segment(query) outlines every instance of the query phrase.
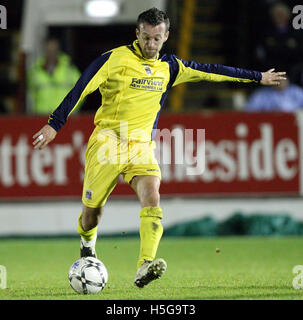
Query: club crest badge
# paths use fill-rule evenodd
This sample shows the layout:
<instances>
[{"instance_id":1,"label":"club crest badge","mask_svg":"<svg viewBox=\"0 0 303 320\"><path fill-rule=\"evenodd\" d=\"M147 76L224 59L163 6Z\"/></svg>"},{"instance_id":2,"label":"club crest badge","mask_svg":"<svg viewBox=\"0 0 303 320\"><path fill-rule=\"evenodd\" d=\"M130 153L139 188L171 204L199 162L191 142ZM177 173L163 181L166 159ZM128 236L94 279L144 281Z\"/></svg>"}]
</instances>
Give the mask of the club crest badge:
<instances>
[{"instance_id":1,"label":"club crest badge","mask_svg":"<svg viewBox=\"0 0 303 320\"><path fill-rule=\"evenodd\" d=\"M86 190L85 198L89 200L92 200L92 191L90 190Z\"/></svg>"},{"instance_id":2,"label":"club crest badge","mask_svg":"<svg viewBox=\"0 0 303 320\"><path fill-rule=\"evenodd\" d=\"M149 66L145 66L144 68L146 72L148 75L152 75L152 72Z\"/></svg>"}]
</instances>

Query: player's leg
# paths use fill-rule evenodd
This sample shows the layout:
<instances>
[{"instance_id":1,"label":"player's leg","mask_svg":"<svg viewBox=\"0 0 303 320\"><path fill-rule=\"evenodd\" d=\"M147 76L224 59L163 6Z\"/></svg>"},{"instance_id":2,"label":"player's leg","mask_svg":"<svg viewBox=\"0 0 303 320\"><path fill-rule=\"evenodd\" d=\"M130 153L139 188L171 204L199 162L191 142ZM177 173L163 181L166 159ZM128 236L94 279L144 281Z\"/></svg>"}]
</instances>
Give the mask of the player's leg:
<instances>
[{"instance_id":1,"label":"player's leg","mask_svg":"<svg viewBox=\"0 0 303 320\"><path fill-rule=\"evenodd\" d=\"M103 212L103 207L93 208L91 208L83 204L83 207L81 217L81 224L83 228L83 230L88 232L97 226L99 222Z\"/></svg>"},{"instance_id":2,"label":"player's leg","mask_svg":"<svg viewBox=\"0 0 303 320\"><path fill-rule=\"evenodd\" d=\"M159 192L160 182L160 177L148 175L146 176L136 176L131 180L131 185L137 195L142 207L140 214L141 221L140 222L140 251L137 266L137 272L135 280L135 284L139 287L143 287L151 281L156 279L163 275L166 269L166 262L162 259L155 259L159 243L163 233L163 228L161 223L162 215L162 210L160 206L160 196Z\"/></svg>"},{"instance_id":3,"label":"player's leg","mask_svg":"<svg viewBox=\"0 0 303 320\"><path fill-rule=\"evenodd\" d=\"M129 162L121 172L125 181L130 184L133 189L136 193L141 204L140 219L140 250L137 265L137 271L135 279L135 285L142 288L151 281L160 277L166 271L166 262L162 259L155 259L159 243L163 232L163 228L161 223L162 215L162 210L160 206L160 196L159 191L161 176L161 171L154 154L155 144L153 140L147 143L137 143L135 142L129 143Z\"/></svg>"},{"instance_id":4,"label":"player's leg","mask_svg":"<svg viewBox=\"0 0 303 320\"><path fill-rule=\"evenodd\" d=\"M160 193L159 195L160 179L156 176L135 176L132 180L131 185L138 197L142 208L140 212L140 238L141 242L140 249L140 253L137 265L137 269L146 261L150 261L154 260L159 243L163 232L163 228L161 223L162 215L162 210L160 207Z\"/></svg>"},{"instance_id":5,"label":"player's leg","mask_svg":"<svg viewBox=\"0 0 303 320\"><path fill-rule=\"evenodd\" d=\"M83 208L78 220L78 228L77 230L81 237L80 252L81 257L86 256L92 256L96 257L95 247L97 235L98 224L102 215L103 209L108 197L113 190L117 183L119 172L116 171L114 167L109 165L103 167L93 179L85 179L91 175L87 174L84 179L83 192L82 198Z\"/></svg>"},{"instance_id":6,"label":"player's leg","mask_svg":"<svg viewBox=\"0 0 303 320\"><path fill-rule=\"evenodd\" d=\"M81 256L96 256L95 250L95 246L97 235L97 230L104 206L108 197L116 185L118 180L119 170L119 165L110 161L103 161L106 160L105 155L101 152L104 145L103 139L98 139L98 134L94 132L89 141L85 157L85 171L82 196L83 209L78 220L78 228L77 230L81 237L80 250ZM110 147L116 141L112 141L109 146ZM110 143L107 140L106 143Z\"/></svg>"},{"instance_id":7,"label":"player's leg","mask_svg":"<svg viewBox=\"0 0 303 320\"><path fill-rule=\"evenodd\" d=\"M103 211L103 207L93 208L88 207L83 204L83 208L81 213L78 219L78 226L77 231L81 237L80 248L80 256L82 257L91 256L96 257L95 247L97 236L97 228Z\"/></svg>"}]
</instances>

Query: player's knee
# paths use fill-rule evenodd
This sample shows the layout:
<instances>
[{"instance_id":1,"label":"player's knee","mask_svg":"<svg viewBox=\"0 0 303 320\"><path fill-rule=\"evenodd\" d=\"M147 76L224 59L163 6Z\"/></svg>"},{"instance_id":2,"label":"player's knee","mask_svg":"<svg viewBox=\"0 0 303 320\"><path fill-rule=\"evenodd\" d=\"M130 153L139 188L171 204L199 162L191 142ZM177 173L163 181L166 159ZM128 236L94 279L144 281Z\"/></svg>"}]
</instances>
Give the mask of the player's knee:
<instances>
[{"instance_id":1,"label":"player's knee","mask_svg":"<svg viewBox=\"0 0 303 320\"><path fill-rule=\"evenodd\" d=\"M138 179L135 181L135 185L134 190L136 191L142 207L151 206L159 206L160 201L160 197L159 190L160 181L158 177L148 176L141 176L136 178Z\"/></svg>"},{"instance_id":2,"label":"player's knee","mask_svg":"<svg viewBox=\"0 0 303 320\"><path fill-rule=\"evenodd\" d=\"M160 195L158 191L159 190L151 189L147 189L145 195L141 201L143 207L148 206L156 207L159 206L160 200Z\"/></svg>"}]
</instances>

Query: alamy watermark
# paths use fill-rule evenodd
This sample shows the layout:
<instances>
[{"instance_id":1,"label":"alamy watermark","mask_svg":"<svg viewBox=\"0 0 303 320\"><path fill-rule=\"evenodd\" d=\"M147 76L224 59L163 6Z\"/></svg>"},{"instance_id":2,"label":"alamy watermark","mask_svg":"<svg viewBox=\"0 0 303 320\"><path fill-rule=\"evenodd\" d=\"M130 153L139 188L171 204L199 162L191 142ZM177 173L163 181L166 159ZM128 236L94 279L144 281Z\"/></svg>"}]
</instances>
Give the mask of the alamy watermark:
<instances>
[{"instance_id":1,"label":"alamy watermark","mask_svg":"<svg viewBox=\"0 0 303 320\"><path fill-rule=\"evenodd\" d=\"M7 29L7 11L5 6L1 5L0 6L0 29Z\"/></svg>"},{"instance_id":2,"label":"alamy watermark","mask_svg":"<svg viewBox=\"0 0 303 320\"><path fill-rule=\"evenodd\" d=\"M294 29L299 30L299 29L303 29L303 5L297 5L293 8L292 13L295 14L297 15L293 18L292 24Z\"/></svg>"},{"instance_id":3,"label":"alamy watermark","mask_svg":"<svg viewBox=\"0 0 303 320\"><path fill-rule=\"evenodd\" d=\"M7 285L7 274L6 267L2 265L0 265L0 289L6 289Z\"/></svg>"},{"instance_id":4,"label":"alamy watermark","mask_svg":"<svg viewBox=\"0 0 303 320\"><path fill-rule=\"evenodd\" d=\"M303 289L303 265L295 265L292 271L296 276L293 279L292 284L293 288L298 290L299 289Z\"/></svg>"},{"instance_id":5,"label":"alamy watermark","mask_svg":"<svg viewBox=\"0 0 303 320\"><path fill-rule=\"evenodd\" d=\"M108 129L101 129L96 136L99 143L97 154L97 159L100 164L130 164L155 165L159 162L163 165L183 165L186 169L186 174L190 176L197 175L201 175L205 169L205 129L185 129L181 127L175 127L171 130L167 129L153 129L153 136L159 145L155 155L156 144L154 140L150 140L150 134L149 130L139 129L129 130L127 121L120 121L120 128L116 130ZM167 146L164 149L163 145ZM167 150L172 151L168 153Z\"/></svg>"}]
</instances>

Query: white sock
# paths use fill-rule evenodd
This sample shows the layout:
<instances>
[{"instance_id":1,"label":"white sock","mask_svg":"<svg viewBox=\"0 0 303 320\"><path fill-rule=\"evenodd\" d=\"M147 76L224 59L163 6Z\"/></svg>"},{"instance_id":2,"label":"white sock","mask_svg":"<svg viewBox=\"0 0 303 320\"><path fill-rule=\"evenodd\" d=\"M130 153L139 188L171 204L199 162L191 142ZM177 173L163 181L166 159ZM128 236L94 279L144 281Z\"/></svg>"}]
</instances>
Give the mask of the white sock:
<instances>
[{"instance_id":1,"label":"white sock","mask_svg":"<svg viewBox=\"0 0 303 320\"><path fill-rule=\"evenodd\" d=\"M82 244L86 247L94 247L96 243L97 235L97 233L92 240L88 241L85 240L81 237Z\"/></svg>"}]
</instances>

